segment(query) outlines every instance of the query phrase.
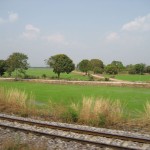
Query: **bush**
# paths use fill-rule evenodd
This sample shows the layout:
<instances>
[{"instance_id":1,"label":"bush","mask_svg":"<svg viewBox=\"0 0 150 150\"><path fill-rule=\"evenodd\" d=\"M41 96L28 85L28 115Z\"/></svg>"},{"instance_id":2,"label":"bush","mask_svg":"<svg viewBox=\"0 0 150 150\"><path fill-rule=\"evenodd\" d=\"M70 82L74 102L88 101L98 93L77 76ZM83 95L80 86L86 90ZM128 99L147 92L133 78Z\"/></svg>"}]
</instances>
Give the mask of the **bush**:
<instances>
[{"instance_id":1,"label":"bush","mask_svg":"<svg viewBox=\"0 0 150 150\"><path fill-rule=\"evenodd\" d=\"M88 74L88 80L90 81L94 81L94 77L92 75Z\"/></svg>"},{"instance_id":2,"label":"bush","mask_svg":"<svg viewBox=\"0 0 150 150\"><path fill-rule=\"evenodd\" d=\"M109 81L109 78L105 77L105 81Z\"/></svg>"},{"instance_id":3,"label":"bush","mask_svg":"<svg viewBox=\"0 0 150 150\"><path fill-rule=\"evenodd\" d=\"M51 76L50 79L58 79L58 77L56 76Z\"/></svg>"},{"instance_id":4,"label":"bush","mask_svg":"<svg viewBox=\"0 0 150 150\"><path fill-rule=\"evenodd\" d=\"M78 120L79 115L78 115L77 111L73 110L75 109L69 108L66 112L61 115L63 120L69 122L77 122Z\"/></svg>"},{"instance_id":5,"label":"bush","mask_svg":"<svg viewBox=\"0 0 150 150\"><path fill-rule=\"evenodd\" d=\"M41 77L45 79L47 77L46 74L42 74L42 76Z\"/></svg>"},{"instance_id":6,"label":"bush","mask_svg":"<svg viewBox=\"0 0 150 150\"><path fill-rule=\"evenodd\" d=\"M106 123L106 116L103 114L99 114L99 121L98 125L100 126L104 126Z\"/></svg>"},{"instance_id":7,"label":"bush","mask_svg":"<svg viewBox=\"0 0 150 150\"><path fill-rule=\"evenodd\" d=\"M25 74L24 79L39 79L39 77L38 76L30 75L26 75Z\"/></svg>"},{"instance_id":8,"label":"bush","mask_svg":"<svg viewBox=\"0 0 150 150\"><path fill-rule=\"evenodd\" d=\"M103 73L103 69L98 67L95 67L93 70L94 74L99 74L97 73L102 74Z\"/></svg>"},{"instance_id":9,"label":"bush","mask_svg":"<svg viewBox=\"0 0 150 150\"><path fill-rule=\"evenodd\" d=\"M111 74L115 75L118 74L118 70L116 66L111 64L110 64L105 67L105 71L107 74Z\"/></svg>"}]
</instances>

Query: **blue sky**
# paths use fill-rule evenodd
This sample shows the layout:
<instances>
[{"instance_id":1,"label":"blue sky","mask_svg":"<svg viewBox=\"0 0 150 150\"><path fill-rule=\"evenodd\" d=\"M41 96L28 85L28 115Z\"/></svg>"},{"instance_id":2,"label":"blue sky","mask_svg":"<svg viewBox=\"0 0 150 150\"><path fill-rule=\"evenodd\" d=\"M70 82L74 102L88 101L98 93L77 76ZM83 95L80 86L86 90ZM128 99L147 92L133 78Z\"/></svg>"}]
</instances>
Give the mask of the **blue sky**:
<instances>
[{"instance_id":1,"label":"blue sky","mask_svg":"<svg viewBox=\"0 0 150 150\"><path fill-rule=\"evenodd\" d=\"M55 54L63 53L69 56L76 64L83 59L90 59L97 58L102 60L105 64L109 64L114 60L122 61L125 65L129 64L144 63L150 66L150 0L25 0L0 0L0 59L7 59L8 56L14 52L21 52L27 54L29 58L29 62L31 66L45 66L44 60Z\"/></svg>"}]
</instances>

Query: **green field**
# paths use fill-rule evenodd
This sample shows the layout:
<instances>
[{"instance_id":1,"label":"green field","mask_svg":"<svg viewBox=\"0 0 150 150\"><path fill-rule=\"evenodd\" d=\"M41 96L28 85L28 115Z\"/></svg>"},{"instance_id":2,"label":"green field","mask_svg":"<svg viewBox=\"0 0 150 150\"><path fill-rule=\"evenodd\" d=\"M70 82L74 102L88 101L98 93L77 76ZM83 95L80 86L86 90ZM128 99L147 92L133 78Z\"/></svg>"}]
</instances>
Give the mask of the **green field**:
<instances>
[{"instance_id":1,"label":"green field","mask_svg":"<svg viewBox=\"0 0 150 150\"><path fill-rule=\"evenodd\" d=\"M127 81L131 81L136 82L136 81L141 82L150 82L150 75L146 74L148 75L138 75L122 74L117 74L119 75L115 75L115 79L123 80ZM56 75L52 70L53 69L45 68L29 68L26 72L28 75L42 77L43 74L46 74L47 77L57 77L57 73ZM68 74L64 73L62 73L60 77L61 79L74 80L85 80L85 81L89 80L88 76L84 76L82 75L76 74L72 72L73 73ZM110 74L109 78L111 76Z\"/></svg>"},{"instance_id":2,"label":"green field","mask_svg":"<svg viewBox=\"0 0 150 150\"><path fill-rule=\"evenodd\" d=\"M137 81L146 82L150 82L150 75L116 75L116 79L130 81L135 81L133 82Z\"/></svg>"},{"instance_id":3,"label":"green field","mask_svg":"<svg viewBox=\"0 0 150 150\"><path fill-rule=\"evenodd\" d=\"M119 87L98 86L91 86L71 85L58 85L50 84L38 83L34 83L15 81L17 82L0 81L0 87L3 87L8 89L12 88L16 88L24 91L30 94L31 93L35 96L35 100L38 102L46 103L50 100L53 102L65 105L71 104L72 102L77 103L81 103L82 98L85 97L89 97L104 98L112 100L120 100L126 107L130 112L137 110L143 110L143 107L146 102L146 101L150 101L150 89L146 88L139 88Z\"/></svg>"},{"instance_id":4,"label":"green field","mask_svg":"<svg viewBox=\"0 0 150 150\"><path fill-rule=\"evenodd\" d=\"M148 75L149 74L141 75L137 75L123 74L117 74L119 75L114 75L114 78L117 79L126 81L141 82L150 82L150 74ZM112 75L103 75L106 77L112 77Z\"/></svg>"},{"instance_id":5,"label":"green field","mask_svg":"<svg viewBox=\"0 0 150 150\"><path fill-rule=\"evenodd\" d=\"M34 79L34 77L37 78L42 78L43 74L47 75L46 76L46 78L55 79L57 79L57 74L54 73L52 69L48 68L28 68L30 69L26 70L26 74L33 77ZM60 79L71 80L77 80L88 81L89 79L89 77L87 76L77 74L73 72L72 72L68 74L66 73L61 73L60 75ZM11 75L15 76L15 72ZM7 75L8 74L4 75L7 76Z\"/></svg>"},{"instance_id":6,"label":"green field","mask_svg":"<svg viewBox=\"0 0 150 150\"><path fill-rule=\"evenodd\" d=\"M57 74L54 73L52 69L48 68L28 68L30 69L26 70L26 74L34 78L43 78L44 73L46 76L46 78L51 79L57 79ZM137 75L123 74L117 74L119 75L115 75L114 78L117 79L126 81L141 82L150 82L150 74L141 75ZM88 81L91 79L88 76L82 75L72 72L69 74L65 73L61 73L60 75L60 79L71 80L75 80ZM108 75L104 74L104 77L112 77L112 75ZM15 71L12 75L15 77ZM7 73L5 74L6 78L8 76Z\"/></svg>"}]
</instances>

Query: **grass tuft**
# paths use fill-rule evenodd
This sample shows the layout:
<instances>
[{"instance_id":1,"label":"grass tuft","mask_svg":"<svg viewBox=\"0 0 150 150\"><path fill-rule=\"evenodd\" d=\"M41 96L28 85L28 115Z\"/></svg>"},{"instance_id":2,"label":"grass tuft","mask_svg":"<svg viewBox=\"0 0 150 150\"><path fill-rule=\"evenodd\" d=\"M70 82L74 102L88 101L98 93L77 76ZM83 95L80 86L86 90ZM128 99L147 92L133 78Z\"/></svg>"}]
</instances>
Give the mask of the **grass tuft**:
<instances>
[{"instance_id":1,"label":"grass tuft","mask_svg":"<svg viewBox=\"0 0 150 150\"><path fill-rule=\"evenodd\" d=\"M149 122L150 124L150 102L146 102L144 109L143 117L142 118L146 121L144 122Z\"/></svg>"},{"instance_id":2,"label":"grass tuft","mask_svg":"<svg viewBox=\"0 0 150 150\"><path fill-rule=\"evenodd\" d=\"M34 100L32 95L28 96L24 91L21 91L17 89L11 89L7 90L3 88L0 88L0 110L4 110L3 111L11 113L11 112L14 113L21 114L19 115L26 117L24 116L28 116L32 111L32 114L35 110Z\"/></svg>"},{"instance_id":3,"label":"grass tuft","mask_svg":"<svg viewBox=\"0 0 150 150\"><path fill-rule=\"evenodd\" d=\"M84 123L91 123L95 125L104 125L113 124L117 122L122 120L123 116L123 112L121 103L119 102L121 101L115 101L113 102L107 99L100 99L88 98L84 97L82 102L82 106L76 105L77 104L72 104L72 106L71 106L78 115L78 121Z\"/></svg>"}]
</instances>

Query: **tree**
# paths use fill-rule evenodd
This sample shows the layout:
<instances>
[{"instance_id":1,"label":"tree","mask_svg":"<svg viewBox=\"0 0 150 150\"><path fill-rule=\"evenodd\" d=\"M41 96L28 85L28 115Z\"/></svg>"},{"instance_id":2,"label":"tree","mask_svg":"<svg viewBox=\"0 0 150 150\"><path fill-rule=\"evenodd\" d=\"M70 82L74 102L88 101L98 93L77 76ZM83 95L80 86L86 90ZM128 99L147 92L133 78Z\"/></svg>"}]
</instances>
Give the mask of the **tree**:
<instances>
[{"instance_id":1,"label":"tree","mask_svg":"<svg viewBox=\"0 0 150 150\"><path fill-rule=\"evenodd\" d=\"M150 66L147 66L146 69L146 73L149 73L150 75Z\"/></svg>"},{"instance_id":2,"label":"tree","mask_svg":"<svg viewBox=\"0 0 150 150\"><path fill-rule=\"evenodd\" d=\"M58 80L60 76L60 73L64 73L66 72L68 74L75 69L75 66L73 62L67 55L63 54L58 54L53 56L52 56L48 59L47 63L52 69L53 67L53 72L57 74L58 76Z\"/></svg>"},{"instance_id":3,"label":"tree","mask_svg":"<svg viewBox=\"0 0 150 150\"><path fill-rule=\"evenodd\" d=\"M93 74L99 74L97 73L101 74L105 71L104 70L103 68L95 67L94 68L92 71L95 73Z\"/></svg>"},{"instance_id":4,"label":"tree","mask_svg":"<svg viewBox=\"0 0 150 150\"><path fill-rule=\"evenodd\" d=\"M108 74L115 74L113 75L118 74L118 70L116 66L112 64L108 64L105 68L105 72Z\"/></svg>"},{"instance_id":5,"label":"tree","mask_svg":"<svg viewBox=\"0 0 150 150\"><path fill-rule=\"evenodd\" d=\"M136 74L141 74L141 76L144 72L145 68L145 64L141 63L142 64L137 64L133 67L135 68Z\"/></svg>"},{"instance_id":6,"label":"tree","mask_svg":"<svg viewBox=\"0 0 150 150\"><path fill-rule=\"evenodd\" d=\"M104 68L104 65L102 61L98 59L91 59L90 62L91 66L91 70L95 73L102 73Z\"/></svg>"},{"instance_id":7,"label":"tree","mask_svg":"<svg viewBox=\"0 0 150 150\"><path fill-rule=\"evenodd\" d=\"M111 64L116 66L116 67L118 71L119 72L124 69L123 63L120 61L112 61L112 63Z\"/></svg>"},{"instance_id":8,"label":"tree","mask_svg":"<svg viewBox=\"0 0 150 150\"><path fill-rule=\"evenodd\" d=\"M86 73L87 76L87 72L91 69L91 65L89 60L85 59L81 61L78 65L79 70Z\"/></svg>"},{"instance_id":9,"label":"tree","mask_svg":"<svg viewBox=\"0 0 150 150\"><path fill-rule=\"evenodd\" d=\"M145 69L145 64L141 63L142 64L137 64L128 66L128 70L129 74L141 74L142 75L144 73Z\"/></svg>"},{"instance_id":10,"label":"tree","mask_svg":"<svg viewBox=\"0 0 150 150\"><path fill-rule=\"evenodd\" d=\"M0 76L1 76L5 73L6 69L6 61L4 60L0 60Z\"/></svg>"},{"instance_id":11,"label":"tree","mask_svg":"<svg viewBox=\"0 0 150 150\"><path fill-rule=\"evenodd\" d=\"M18 72L21 73L23 73L24 75L25 71L26 70L27 70L29 66L29 64L27 62L28 58L27 55L26 55L22 53L14 52L16 53L11 54L6 61L7 61L7 72L11 75L12 72L15 71L16 71L16 79L18 76Z\"/></svg>"}]
</instances>

